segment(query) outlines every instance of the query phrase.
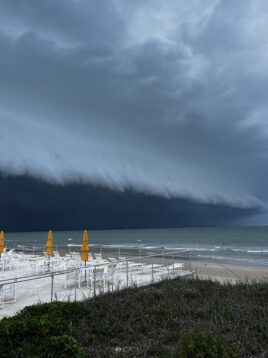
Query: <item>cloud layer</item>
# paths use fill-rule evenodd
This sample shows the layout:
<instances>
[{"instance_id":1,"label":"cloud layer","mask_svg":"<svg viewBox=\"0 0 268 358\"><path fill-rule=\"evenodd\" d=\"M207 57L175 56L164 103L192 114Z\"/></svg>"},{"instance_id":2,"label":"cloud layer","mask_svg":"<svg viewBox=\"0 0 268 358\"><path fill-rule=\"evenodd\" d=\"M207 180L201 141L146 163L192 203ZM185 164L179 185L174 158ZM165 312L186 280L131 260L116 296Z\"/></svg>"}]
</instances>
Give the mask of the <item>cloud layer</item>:
<instances>
[{"instance_id":1,"label":"cloud layer","mask_svg":"<svg viewBox=\"0 0 268 358\"><path fill-rule=\"evenodd\" d=\"M181 0L165 2L158 0L143 1L103 0L92 2L81 0L36 0L16 1L2 0L0 6L0 135L1 145L0 170L5 173L18 175L27 174L54 183L87 183L119 190L132 189L136 191L160 196L185 198L205 203L222 204L247 208L265 204L267 199L267 149L268 39L268 6L265 1L194 0L186 2Z\"/></svg>"}]
</instances>

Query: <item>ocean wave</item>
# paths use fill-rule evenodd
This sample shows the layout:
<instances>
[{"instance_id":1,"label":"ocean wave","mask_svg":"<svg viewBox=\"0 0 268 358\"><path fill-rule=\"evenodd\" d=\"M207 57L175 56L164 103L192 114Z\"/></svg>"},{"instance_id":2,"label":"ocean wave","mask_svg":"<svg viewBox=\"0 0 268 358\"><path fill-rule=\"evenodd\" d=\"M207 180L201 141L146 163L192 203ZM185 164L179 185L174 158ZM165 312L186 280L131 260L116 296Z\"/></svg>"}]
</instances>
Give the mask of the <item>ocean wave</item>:
<instances>
[{"instance_id":1,"label":"ocean wave","mask_svg":"<svg viewBox=\"0 0 268 358\"><path fill-rule=\"evenodd\" d=\"M207 259L222 260L226 260L226 257L219 256L207 255L199 255L201 254L197 255L197 257Z\"/></svg>"},{"instance_id":2,"label":"ocean wave","mask_svg":"<svg viewBox=\"0 0 268 358\"><path fill-rule=\"evenodd\" d=\"M268 253L268 250L247 250L248 253Z\"/></svg>"},{"instance_id":3,"label":"ocean wave","mask_svg":"<svg viewBox=\"0 0 268 358\"><path fill-rule=\"evenodd\" d=\"M248 258L233 257L229 257L225 256L226 257L221 256L205 255L197 255L199 258L204 259L209 259L217 261L237 262L250 263L256 265L260 264L262 265L264 264L265 266L268 265L268 261L264 261L256 260Z\"/></svg>"},{"instance_id":4,"label":"ocean wave","mask_svg":"<svg viewBox=\"0 0 268 358\"><path fill-rule=\"evenodd\" d=\"M170 250L179 251L204 252L223 252L227 254L229 252L239 253L246 254L263 254L268 253L268 249L264 248L258 248L254 249L243 247L245 248L223 247L218 246L210 247L200 247L192 246L182 247L184 246L176 247L167 245L163 246L159 245L149 245L139 244L135 243L121 244L106 244L90 243L90 247L100 247L114 249L120 249L118 248L127 249L131 249L154 250L163 250L172 251ZM78 247L82 245L80 244L70 243L66 245L69 247Z\"/></svg>"}]
</instances>

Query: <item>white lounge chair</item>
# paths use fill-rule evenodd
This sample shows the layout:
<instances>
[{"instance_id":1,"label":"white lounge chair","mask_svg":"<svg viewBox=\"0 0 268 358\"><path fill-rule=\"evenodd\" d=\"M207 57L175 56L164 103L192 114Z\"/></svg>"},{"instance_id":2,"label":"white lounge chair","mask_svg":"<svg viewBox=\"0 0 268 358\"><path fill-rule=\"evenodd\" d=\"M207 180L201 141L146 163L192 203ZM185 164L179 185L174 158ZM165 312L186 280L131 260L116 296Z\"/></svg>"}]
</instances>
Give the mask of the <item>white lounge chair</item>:
<instances>
[{"instance_id":1,"label":"white lounge chair","mask_svg":"<svg viewBox=\"0 0 268 358\"><path fill-rule=\"evenodd\" d=\"M141 269L141 272L144 273L151 273L153 271L157 271L163 268L163 265L159 264L148 264L144 265Z\"/></svg>"},{"instance_id":2,"label":"white lounge chair","mask_svg":"<svg viewBox=\"0 0 268 358\"><path fill-rule=\"evenodd\" d=\"M98 254L96 253L94 254L96 262L99 264L105 264L109 263L109 261L105 259L103 259L100 253Z\"/></svg>"},{"instance_id":3,"label":"white lounge chair","mask_svg":"<svg viewBox=\"0 0 268 358\"><path fill-rule=\"evenodd\" d=\"M118 262L116 268L121 271L127 271L125 270L132 271L142 270L145 264L140 262L131 261L125 260L127 261L122 261Z\"/></svg>"},{"instance_id":4,"label":"white lounge chair","mask_svg":"<svg viewBox=\"0 0 268 358\"><path fill-rule=\"evenodd\" d=\"M53 260L59 262L63 261L63 258L62 258L57 250L56 249L53 253Z\"/></svg>"},{"instance_id":5,"label":"white lounge chair","mask_svg":"<svg viewBox=\"0 0 268 358\"><path fill-rule=\"evenodd\" d=\"M93 274L90 280L91 287L96 288L98 286L104 287L105 283L105 277L104 270L105 272L105 267L95 267L93 270Z\"/></svg>"},{"instance_id":6,"label":"white lounge chair","mask_svg":"<svg viewBox=\"0 0 268 358\"><path fill-rule=\"evenodd\" d=\"M105 284L113 284L114 282L114 276L116 269L116 264L110 264L106 266L104 270L105 282Z\"/></svg>"},{"instance_id":7,"label":"white lounge chair","mask_svg":"<svg viewBox=\"0 0 268 358\"><path fill-rule=\"evenodd\" d=\"M45 259L41 257L31 257L30 259L29 257L29 262L31 269L32 270L34 274L41 274L45 272Z\"/></svg>"},{"instance_id":8,"label":"white lounge chair","mask_svg":"<svg viewBox=\"0 0 268 358\"><path fill-rule=\"evenodd\" d=\"M14 283L9 283L7 284L1 284L0 287L0 307L3 308L4 304L7 303L12 303L16 302L16 284Z\"/></svg>"},{"instance_id":9,"label":"white lounge chair","mask_svg":"<svg viewBox=\"0 0 268 358\"><path fill-rule=\"evenodd\" d=\"M79 270L74 270L76 271L67 272L66 274L65 289L67 289L67 286L74 286L76 285L80 287Z\"/></svg>"},{"instance_id":10,"label":"white lounge chair","mask_svg":"<svg viewBox=\"0 0 268 358\"><path fill-rule=\"evenodd\" d=\"M184 268L184 263L175 263L173 264L168 266L167 268L171 270L182 270L183 266Z\"/></svg>"},{"instance_id":11,"label":"white lounge chair","mask_svg":"<svg viewBox=\"0 0 268 358\"><path fill-rule=\"evenodd\" d=\"M182 263L175 263L168 266L163 266L160 270L162 271L161 278L168 278L177 276L180 272L181 273L184 266L184 264Z\"/></svg>"}]
</instances>

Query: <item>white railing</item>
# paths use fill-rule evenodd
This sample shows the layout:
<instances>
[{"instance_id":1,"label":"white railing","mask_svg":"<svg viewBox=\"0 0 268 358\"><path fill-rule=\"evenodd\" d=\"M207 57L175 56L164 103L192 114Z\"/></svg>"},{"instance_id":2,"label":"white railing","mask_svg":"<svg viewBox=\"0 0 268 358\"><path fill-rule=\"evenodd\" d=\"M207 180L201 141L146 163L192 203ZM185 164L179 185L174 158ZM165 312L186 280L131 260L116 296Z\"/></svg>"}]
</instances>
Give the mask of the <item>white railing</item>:
<instances>
[{"instance_id":1,"label":"white railing","mask_svg":"<svg viewBox=\"0 0 268 358\"><path fill-rule=\"evenodd\" d=\"M163 253L137 257L133 256L125 258L121 256L117 258L101 258L100 262L94 261L84 266L81 261L76 263L76 267L67 268L63 270L54 270L54 266L46 265L46 270L40 274L18 274L24 272L20 267L15 272L17 274L12 277L12 272L7 272L11 276L4 278L0 272L0 318L12 315L29 305L46 302L61 301L74 301L92 298L99 294L111 292L133 286L142 286L173 277L192 278L192 274L186 266L178 259L189 253L174 251L165 256ZM28 263L24 261L24 266Z\"/></svg>"}]
</instances>

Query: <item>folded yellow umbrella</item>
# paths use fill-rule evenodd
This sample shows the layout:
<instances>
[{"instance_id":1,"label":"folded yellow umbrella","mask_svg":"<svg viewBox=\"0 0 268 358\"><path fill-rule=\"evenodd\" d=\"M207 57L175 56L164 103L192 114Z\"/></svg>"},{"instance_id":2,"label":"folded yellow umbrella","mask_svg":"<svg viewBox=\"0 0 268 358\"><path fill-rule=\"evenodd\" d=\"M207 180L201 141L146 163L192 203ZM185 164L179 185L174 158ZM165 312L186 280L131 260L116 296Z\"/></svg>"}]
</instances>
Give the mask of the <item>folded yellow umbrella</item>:
<instances>
[{"instance_id":1,"label":"folded yellow umbrella","mask_svg":"<svg viewBox=\"0 0 268 358\"><path fill-rule=\"evenodd\" d=\"M4 249L4 231L1 231L0 234L0 255L3 253Z\"/></svg>"},{"instance_id":2,"label":"folded yellow umbrella","mask_svg":"<svg viewBox=\"0 0 268 358\"><path fill-rule=\"evenodd\" d=\"M52 256L53 252L53 235L51 230L49 230L48 235L48 237L46 245L46 255L48 256Z\"/></svg>"},{"instance_id":3,"label":"folded yellow umbrella","mask_svg":"<svg viewBox=\"0 0 268 358\"><path fill-rule=\"evenodd\" d=\"M86 262L85 263L86 265L86 263L89 259L89 248L88 243L89 239L88 238L88 231L86 230L84 230L83 235L83 239L81 248L81 252L82 256L81 254L82 261Z\"/></svg>"}]
</instances>

